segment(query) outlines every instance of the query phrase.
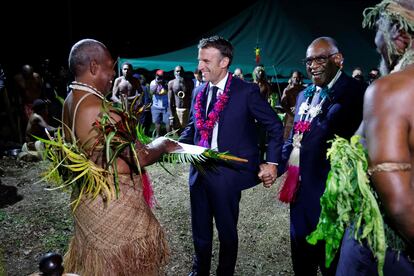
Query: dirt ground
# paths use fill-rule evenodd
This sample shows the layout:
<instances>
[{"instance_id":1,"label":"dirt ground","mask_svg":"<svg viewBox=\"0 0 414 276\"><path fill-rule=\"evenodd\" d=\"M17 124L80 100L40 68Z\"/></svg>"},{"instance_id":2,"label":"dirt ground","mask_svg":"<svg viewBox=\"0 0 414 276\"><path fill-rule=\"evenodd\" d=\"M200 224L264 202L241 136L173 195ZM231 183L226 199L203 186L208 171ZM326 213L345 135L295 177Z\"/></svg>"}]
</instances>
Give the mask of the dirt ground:
<instances>
[{"instance_id":1,"label":"dirt ground","mask_svg":"<svg viewBox=\"0 0 414 276\"><path fill-rule=\"evenodd\" d=\"M41 173L47 167L47 162L30 163L22 162L10 157L3 157L0 161L0 275L27 275L37 271L40 257L47 252L53 251L64 255L73 228L71 215L68 207L69 195L61 190L53 191L45 190L51 186L44 182L39 182ZM243 192L240 208L239 233L239 251L236 271L236 275L293 275L290 258L289 225L289 210L287 206L278 202L276 198L277 184L270 189L266 189L259 185ZM158 203L154 210L155 214L166 231L171 251L171 259L166 271L166 275L187 275L191 268L193 248L191 236L191 230L189 209L188 176L188 165L167 166L172 175L168 174L158 165L154 165L148 168L153 184ZM216 235L213 253L212 274L217 266L218 246Z\"/></svg>"}]
</instances>

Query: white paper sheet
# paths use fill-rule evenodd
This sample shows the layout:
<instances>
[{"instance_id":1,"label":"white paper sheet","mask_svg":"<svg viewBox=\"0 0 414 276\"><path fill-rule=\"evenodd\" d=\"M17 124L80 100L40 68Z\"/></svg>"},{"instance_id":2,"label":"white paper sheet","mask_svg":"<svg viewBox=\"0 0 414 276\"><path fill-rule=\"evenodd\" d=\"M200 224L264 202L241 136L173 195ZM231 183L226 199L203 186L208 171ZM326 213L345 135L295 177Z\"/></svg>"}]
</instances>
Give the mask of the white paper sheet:
<instances>
[{"instance_id":1,"label":"white paper sheet","mask_svg":"<svg viewBox=\"0 0 414 276\"><path fill-rule=\"evenodd\" d=\"M178 142L178 144L183 148L173 151L173 153L183 153L196 154L200 154L204 152L207 148L199 146L187 144L185 143Z\"/></svg>"},{"instance_id":2,"label":"white paper sheet","mask_svg":"<svg viewBox=\"0 0 414 276\"><path fill-rule=\"evenodd\" d=\"M177 142L182 148L174 151L171 153L181 153L196 154L200 154L204 152L207 148L199 146L187 144L185 143ZM159 143L160 143L164 140L170 138L163 137L159 137L151 142L150 145L155 146Z\"/></svg>"}]
</instances>

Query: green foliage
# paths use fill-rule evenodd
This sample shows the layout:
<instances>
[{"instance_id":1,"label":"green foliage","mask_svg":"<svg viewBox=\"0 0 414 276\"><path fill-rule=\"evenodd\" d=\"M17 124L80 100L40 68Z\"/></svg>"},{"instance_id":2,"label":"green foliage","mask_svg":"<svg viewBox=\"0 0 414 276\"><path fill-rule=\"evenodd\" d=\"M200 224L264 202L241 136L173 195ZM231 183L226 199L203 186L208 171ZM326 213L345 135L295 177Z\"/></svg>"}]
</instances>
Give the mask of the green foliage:
<instances>
[{"instance_id":1,"label":"green foliage","mask_svg":"<svg viewBox=\"0 0 414 276\"><path fill-rule=\"evenodd\" d=\"M6 270L4 258L4 251L1 246L0 249L0 276L5 276L7 275Z\"/></svg>"},{"instance_id":2,"label":"green foliage","mask_svg":"<svg viewBox=\"0 0 414 276\"><path fill-rule=\"evenodd\" d=\"M61 232L63 233L57 233L46 235L42 237L42 244L46 252L54 251L58 248L62 248L63 252L66 252L69 244L69 237L67 233Z\"/></svg>"},{"instance_id":3,"label":"green foliage","mask_svg":"<svg viewBox=\"0 0 414 276\"><path fill-rule=\"evenodd\" d=\"M71 143L66 142L60 127L56 132L56 137L49 137L49 139L36 138L45 144L47 157L53 162L46 175L42 180L58 182L57 190L69 187L75 189L77 196L72 203L74 211L84 196L94 199L98 196L102 196L105 201L109 202L119 196L119 184L117 164L118 158L123 154L130 157L134 169L141 175L141 166L139 162L138 152L153 140L146 136L139 121L142 113L148 106L136 107L136 101L140 98L136 97L130 105L126 99L119 105L115 106L110 102L103 100L100 117L96 119L93 125L93 130L98 134L86 144L90 146L86 149L79 145L74 133L70 130ZM163 163L191 163L201 170L204 168L200 165L210 159L217 159L238 161L243 160L227 154L207 150L201 154L172 153L164 154L160 162L162 167L166 169ZM102 160L97 164L93 161L92 154L101 153Z\"/></svg>"},{"instance_id":4,"label":"green foliage","mask_svg":"<svg viewBox=\"0 0 414 276\"><path fill-rule=\"evenodd\" d=\"M387 9L389 4L396 4L394 0L384 0L373 7L366 8L363 12L363 16L364 18L362 26L371 28L374 27L378 19L382 16L388 19L390 22L397 23L399 27L403 29L408 32L414 32L414 24L404 16L404 14Z\"/></svg>"},{"instance_id":5,"label":"green foliage","mask_svg":"<svg viewBox=\"0 0 414 276\"><path fill-rule=\"evenodd\" d=\"M118 185L113 185L110 172L97 165L88 158L89 154L75 143L66 143L61 132L61 127L56 132L57 137L48 139L36 138L45 144L47 157L52 163L44 178L39 181L50 181L58 185L57 189L63 189L71 187L77 190L78 195L72 203L74 211L79 203L81 198L85 195L94 199L100 195L104 197L108 201L114 198Z\"/></svg>"},{"instance_id":6,"label":"green foliage","mask_svg":"<svg viewBox=\"0 0 414 276\"><path fill-rule=\"evenodd\" d=\"M8 216L6 212L2 210L0 210L0 222L2 222L8 218Z\"/></svg>"},{"instance_id":7,"label":"green foliage","mask_svg":"<svg viewBox=\"0 0 414 276\"><path fill-rule=\"evenodd\" d=\"M166 171L170 173L166 167L165 163L175 164L184 163L190 163L196 167L196 169L203 173L206 167L214 168L214 164L213 160L231 161L242 162L247 162L247 160L236 157L232 155L227 152L220 152L210 149L206 149L203 153L199 154L179 153L168 153L163 155L159 162L160 166ZM152 142L152 139L144 134L144 130L141 125L137 125L136 130L136 135L139 141L144 144L148 144ZM170 133L165 136L171 136Z\"/></svg>"},{"instance_id":8,"label":"green foliage","mask_svg":"<svg viewBox=\"0 0 414 276\"><path fill-rule=\"evenodd\" d=\"M384 264L385 252L387 247L384 230L384 223L376 198L376 193L369 184L369 180L367 175L368 163L365 149L360 142L361 137L356 135L351 138L350 142L342 138L337 136L333 142L331 147L328 151L328 157L330 158L331 170L328 175L325 192L320 200L322 209L319 221L316 230L307 237L308 243L315 244L320 240L326 240L326 267L328 267L334 258L339 246L345 230L349 225L354 224L354 238L361 242L364 238L377 260L379 275L383 275L382 269Z\"/></svg>"}]
</instances>

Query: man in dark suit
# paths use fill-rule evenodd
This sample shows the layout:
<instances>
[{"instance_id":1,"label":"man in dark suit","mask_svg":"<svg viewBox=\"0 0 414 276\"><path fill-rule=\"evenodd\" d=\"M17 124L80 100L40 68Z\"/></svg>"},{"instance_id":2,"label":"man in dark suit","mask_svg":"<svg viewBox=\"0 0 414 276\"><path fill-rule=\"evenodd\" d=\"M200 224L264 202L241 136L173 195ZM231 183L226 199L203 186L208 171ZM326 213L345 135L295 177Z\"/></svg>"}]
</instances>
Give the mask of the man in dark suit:
<instances>
[{"instance_id":1,"label":"man in dark suit","mask_svg":"<svg viewBox=\"0 0 414 276\"><path fill-rule=\"evenodd\" d=\"M317 275L318 265L323 275L334 275L336 267L337 259L332 263L329 269L325 268L325 255L324 244L320 243L314 246L307 243L306 236L316 229L321 210L320 199L324 191L326 181L330 166L326 156L329 145L328 141L334 138L335 134L347 139L351 137L358 127L362 119L362 110L363 98L366 85L346 75L342 70L343 57L336 42L331 37L321 37L313 41L307 49L305 62L308 75L313 84L299 94L295 110L294 127L289 138L283 148L283 160L279 167L279 172L284 172L288 158L289 159L287 179L281 191L280 199L286 202L290 202L290 231L293 269L296 275ZM287 196L284 191L296 191Z\"/></svg>"},{"instance_id":2,"label":"man in dark suit","mask_svg":"<svg viewBox=\"0 0 414 276\"><path fill-rule=\"evenodd\" d=\"M216 36L200 40L198 58L199 62L198 66L207 82L196 89L192 107L190 121L180 138L181 142L203 146L232 154L247 159L248 163L219 163L212 169L208 168L202 173L191 167L189 176L192 226L195 256L192 275L209 275L211 261L214 218L220 242L219 263L217 269L217 275L233 275L237 258L238 242L237 225L239 213L239 204L242 190L254 186L261 180L265 187L270 187L275 180L283 142L283 129L282 124L277 115L260 95L258 86L233 77L228 71L233 55L233 47L226 39ZM259 153L257 131L257 121L265 126L269 134L268 148L266 156L267 163L259 164Z\"/></svg>"}]
</instances>

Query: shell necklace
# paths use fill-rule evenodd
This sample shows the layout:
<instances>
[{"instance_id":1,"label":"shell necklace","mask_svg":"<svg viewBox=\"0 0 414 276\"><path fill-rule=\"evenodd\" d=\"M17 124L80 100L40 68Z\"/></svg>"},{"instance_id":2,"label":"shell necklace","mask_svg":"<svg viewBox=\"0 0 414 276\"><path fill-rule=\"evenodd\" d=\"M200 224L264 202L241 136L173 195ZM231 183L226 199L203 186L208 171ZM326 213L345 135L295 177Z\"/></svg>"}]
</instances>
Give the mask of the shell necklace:
<instances>
[{"instance_id":1,"label":"shell necklace","mask_svg":"<svg viewBox=\"0 0 414 276\"><path fill-rule=\"evenodd\" d=\"M87 84L75 81L74 81L68 86L73 90L79 90L94 94L95 95L100 98L103 99L105 98L104 94L95 88Z\"/></svg>"}]
</instances>

